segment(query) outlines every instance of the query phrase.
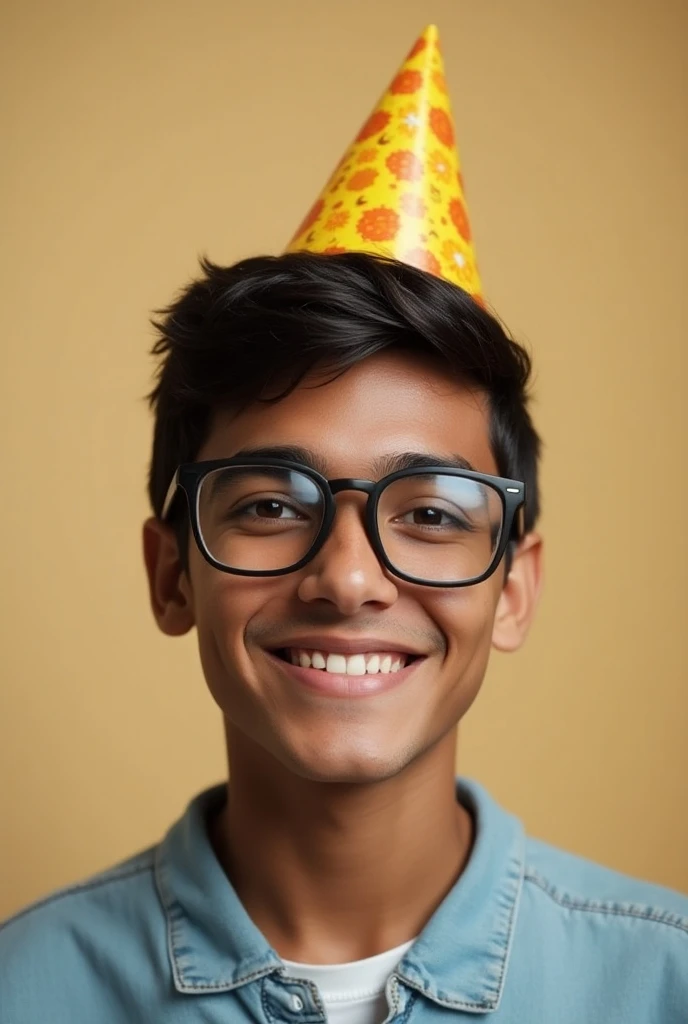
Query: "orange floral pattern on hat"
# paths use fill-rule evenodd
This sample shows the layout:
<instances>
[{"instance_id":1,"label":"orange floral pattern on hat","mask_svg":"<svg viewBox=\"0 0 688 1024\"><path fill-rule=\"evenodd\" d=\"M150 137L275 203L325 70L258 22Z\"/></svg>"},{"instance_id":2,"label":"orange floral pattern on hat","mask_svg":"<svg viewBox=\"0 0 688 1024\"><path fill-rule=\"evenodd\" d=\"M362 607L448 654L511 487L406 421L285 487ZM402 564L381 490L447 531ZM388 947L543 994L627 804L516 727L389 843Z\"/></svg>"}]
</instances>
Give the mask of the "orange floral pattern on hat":
<instances>
[{"instance_id":1,"label":"orange floral pattern on hat","mask_svg":"<svg viewBox=\"0 0 688 1024\"><path fill-rule=\"evenodd\" d=\"M330 231L335 230L344 226L348 223L351 215L348 210L339 209L333 211L324 223L325 228Z\"/></svg>"},{"instance_id":2,"label":"orange floral pattern on hat","mask_svg":"<svg viewBox=\"0 0 688 1024\"><path fill-rule=\"evenodd\" d=\"M398 72L333 172L286 251L306 250L329 254L357 251L388 255L456 284L484 303L466 203L452 115L436 27L430 25L416 42Z\"/></svg>"},{"instance_id":3,"label":"orange floral pattern on hat","mask_svg":"<svg viewBox=\"0 0 688 1024\"><path fill-rule=\"evenodd\" d=\"M425 49L427 42L424 35L418 38L409 52L406 59L406 63L410 61Z\"/></svg>"},{"instance_id":4,"label":"orange floral pattern on hat","mask_svg":"<svg viewBox=\"0 0 688 1024\"><path fill-rule=\"evenodd\" d=\"M434 82L439 90L442 94L447 95L448 91L446 80L444 74L438 71L434 71L432 75Z\"/></svg>"},{"instance_id":5,"label":"orange floral pattern on hat","mask_svg":"<svg viewBox=\"0 0 688 1024\"><path fill-rule=\"evenodd\" d=\"M429 169L435 178L445 183L450 183L452 176L452 166L450 161L445 154L439 150L435 150L430 154L428 164Z\"/></svg>"},{"instance_id":6,"label":"orange floral pattern on hat","mask_svg":"<svg viewBox=\"0 0 688 1024\"><path fill-rule=\"evenodd\" d=\"M373 183L380 172L374 168L368 167L357 171L350 177L346 184L346 189L354 191L360 191L367 188Z\"/></svg>"},{"instance_id":7,"label":"orange floral pattern on hat","mask_svg":"<svg viewBox=\"0 0 688 1024\"><path fill-rule=\"evenodd\" d=\"M376 110L368 119L360 131L356 141L360 142L368 139L384 130L391 118L390 112L380 110Z\"/></svg>"},{"instance_id":8,"label":"orange floral pattern on hat","mask_svg":"<svg viewBox=\"0 0 688 1024\"><path fill-rule=\"evenodd\" d=\"M435 107L431 109L429 119L430 127L440 142L449 148L454 145L454 132L451 118L445 110L439 107Z\"/></svg>"},{"instance_id":9,"label":"orange floral pattern on hat","mask_svg":"<svg viewBox=\"0 0 688 1024\"><path fill-rule=\"evenodd\" d=\"M398 117L396 123L396 128L401 134L407 138L413 138L423 126L424 121L423 116L417 103L410 103L401 107L398 113Z\"/></svg>"},{"instance_id":10,"label":"orange floral pattern on hat","mask_svg":"<svg viewBox=\"0 0 688 1024\"><path fill-rule=\"evenodd\" d=\"M390 154L386 161L386 165L397 179L411 182L420 180L423 173L423 165L421 160L411 150L399 150Z\"/></svg>"},{"instance_id":11,"label":"orange floral pattern on hat","mask_svg":"<svg viewBox=\"0 0 688 1024\"><path fill-rule=\"evenodd\" d=\"M418 92L423 83L423 77L420 71L407 69L400 72L393 81L390 86L390 91L393 95L404 94L412 94Z\"/></svg>"},{"instance_id":12,"label":"orange floral pattern on hat","mask_svg":"<svg viewBox=\"0 0 688 1024\"><path fill-rule=\"evenodd\" d=\"M442 248L443 263L445 268L445 276L451 276L459 286L472 293L479 291L476 269L471 257L469 246L461 239L444 241Z\"/></svg>"},{"instance_id":13,"label":"orange floral pattern on hat","mask_svg":"<svg viewBox=\"0 0 688 1024\"><path fill-rule=\"evenodd\" d=\"M357 231L362 239L378 242L391 240L395 238L399 229L400 217L394 210L384 207L378 207L364 212L357 224Z\"/></svg>"},{"instance_id":14,"label":"orange floral pattern on hat","mask_svg":"<svg viewBox=\"0 0 688 1024\"><path fill-rule=\"evenodd\" d=\"M457 198L453 198L450 203L449 208L450 217L462 238L469 242L471 241L471 230L464 204Z\"/></svg>"}]
</instances>

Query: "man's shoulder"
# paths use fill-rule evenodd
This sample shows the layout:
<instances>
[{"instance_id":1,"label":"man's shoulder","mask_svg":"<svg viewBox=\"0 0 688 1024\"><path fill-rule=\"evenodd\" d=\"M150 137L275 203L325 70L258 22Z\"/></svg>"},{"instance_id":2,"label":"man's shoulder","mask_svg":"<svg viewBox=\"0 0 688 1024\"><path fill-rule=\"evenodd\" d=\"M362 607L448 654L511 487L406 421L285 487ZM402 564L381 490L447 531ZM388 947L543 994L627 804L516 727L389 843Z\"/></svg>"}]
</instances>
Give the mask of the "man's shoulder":
<instances>
[{"instance_id":1,"label":"man's shoulder","mask_svg":"<svg viewBox=\"0 0 688 1024\"><path fill-rule=\"evenodd\" d=\"M60 1024L68 1018L63 1014L65 985L69 988L72 1019L104 1019L106 994L113 982L113 971L134 983L140 976L143 951L163 945L164 939L153 873L156 846L152 846L94 875L52 892L22 909L0 924L0 1021L51 1019Z\"/></svg>"},{"instance_id":2,"label":"man's shoulder","mask_svg":"<svg viewBox=\"0 0 688 1024\"><path fill-rule=\"evenodd\" d=\"M578 914L584 920L586 915L605 917L611 922L643 921L681 936L688 946L688 896L669 887L637 878L529 836L526 840L524 871L524 893L538 902L546 902L566 913L569 919L574 920Z\"/></svg>"},{"instance_id":3,"label":"man's shoulder","mask_svg":"<svg viewBox=\"0 0 688 1024\"><path fill-rule=\"evenodd\" d=\"M5 969L40 961L42 952L49 952L58 959L67 958L83 947L90 934L101 938L109 933L116 934L118 922L130 926L133 920L144 920L156 902L153 874L156 846L152 846L126 859L82 880L53 891L28 905L0 923L0 961Z\"/></svg>"},{"instance_id":4,"label":"man's shoulder","mask_svg":"<svg viewBox=\"0 0 688 1024\"><path fill-rule=\"evenodd\" d=\"M155 845L92 876L52 892L0 923L0 1023L49 1020L55 1024L70 1024L77 1020L139 1020L128 1003L135 992L153 1015L155 1001L151 996L166 970L166 931L154 877Z\"/></svg>"},{"instance_id":5,"label":"man's shoulder","mask_svg":"<svg viewBox=\"0 0 688 1024\"><path fill-rule=\"evenodd\" d=\"M512 943L509 952L509 999L505 994L505 1005L519 1020L526 1005L530 1020L604 1020L616 1022L685 1020L688 1007L688 897L673 889L633 877L537 839L526 838Z\"/></svg>"}]
</instances>

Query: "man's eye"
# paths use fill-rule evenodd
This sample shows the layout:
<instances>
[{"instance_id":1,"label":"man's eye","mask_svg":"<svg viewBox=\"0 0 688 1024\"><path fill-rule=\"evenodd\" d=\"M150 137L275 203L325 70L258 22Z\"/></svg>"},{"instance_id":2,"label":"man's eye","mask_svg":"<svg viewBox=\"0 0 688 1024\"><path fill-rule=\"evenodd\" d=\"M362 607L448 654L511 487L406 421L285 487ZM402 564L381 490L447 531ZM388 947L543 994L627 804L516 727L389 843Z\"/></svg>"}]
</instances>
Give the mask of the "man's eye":
<instances>
[{"instance_id":1,"label":"man's eye","mask_svg":"<svg viewBox=\"0 0 688 1024\"><path fill-rule=\"evenodd\" d=\"M414 509L409 515L412 522L417 525L445 525L449 519L443 511L432 507Z\"/></svg>"},{"instance_id":2,"label":"man's eye","mask_svg":"<svg viewBox=\"0 0 688 1024\"><path fill-rule=\"evenodd\" d=\"M301 518L298 512L291 506L283 502L273 499L263 499L245 506L237 510L236 515L245 515L257 518L264 518L276 520L295 519Z\"/></svg>"},{"instance_id":3,"label":"man's eye","mask_svg":"<svg viewBox=\"0 0 688 1024\"><path fill-rule=\"evenodd\" d=\"M450 527L466 530L471 528L469 521L463 516L452 514L443 509L430 506L416 508L404 514L401 518L401 522L411 525L421 526Z\"/></svg>"}]
</instances>

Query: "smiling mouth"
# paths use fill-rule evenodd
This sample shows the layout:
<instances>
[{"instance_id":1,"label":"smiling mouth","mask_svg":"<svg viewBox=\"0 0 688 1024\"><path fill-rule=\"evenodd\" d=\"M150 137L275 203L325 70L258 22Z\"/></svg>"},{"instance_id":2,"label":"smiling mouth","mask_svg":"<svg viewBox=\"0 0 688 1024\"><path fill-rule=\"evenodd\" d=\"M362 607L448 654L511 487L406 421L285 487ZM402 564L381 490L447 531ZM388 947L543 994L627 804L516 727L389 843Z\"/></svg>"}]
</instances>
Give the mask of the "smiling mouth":
<instances>
[{"instance_id":1,"label":"smiling mouth","mask_svg":"<svg viewBox=\"0 0 688 1024\"><path fill-rule=\"evenodd\" d=\"M418 660L419 656L413 655L406 652L374 651L349 655L310 649L288 647L271 652L281 660L302 668L311 668L330 674L358 676L395 673Z\"/></svg>"}]
</instances>

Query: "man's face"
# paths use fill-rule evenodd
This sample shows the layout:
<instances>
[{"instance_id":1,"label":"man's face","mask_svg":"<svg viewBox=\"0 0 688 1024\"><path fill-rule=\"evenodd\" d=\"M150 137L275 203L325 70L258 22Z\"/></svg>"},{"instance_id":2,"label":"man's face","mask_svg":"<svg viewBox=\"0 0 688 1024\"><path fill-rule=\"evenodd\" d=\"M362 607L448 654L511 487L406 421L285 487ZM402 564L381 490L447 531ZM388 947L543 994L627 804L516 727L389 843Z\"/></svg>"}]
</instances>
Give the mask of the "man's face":
<instances>
[{"instance_id":1,"label":"man's face","mask_svg":"<svg viewBox=\"0 0 688 1024\"><path fill-rule=\"evenodd\" d=\"M301 570L283 576L256 578L229 575L209 566L191 540L188 571L178 581L196 625L203 668L210 690L226 718L230 734L241 734L299 776L327 782L373 782L392 777L448 736L473 702L486 670L495 616L505 580L502 565L486 582L463 588L431 588L404 582L384 570L368 543L363 523L366 494L349 490L336 495L337 514L331 535L315 558ZM383 458L408 452L441 454L447 461L462 455L478 472L499 473L488 441L489 423L486 397L450 380L433 360L389 351L363 361L332 382L316 387L312 378L277 404L255 404L240 414L218 414L197 460L229 457L247 448L295 445L316 452L330 478L353 477L375 479L373 464ZM302 684L274 649L311 646L300 641L317 636L323 649L328 641L370 641L371 652L396 646L419 657L391 688L376 694L351 697L318 692Z\"/></svg>"}]
</instances>

